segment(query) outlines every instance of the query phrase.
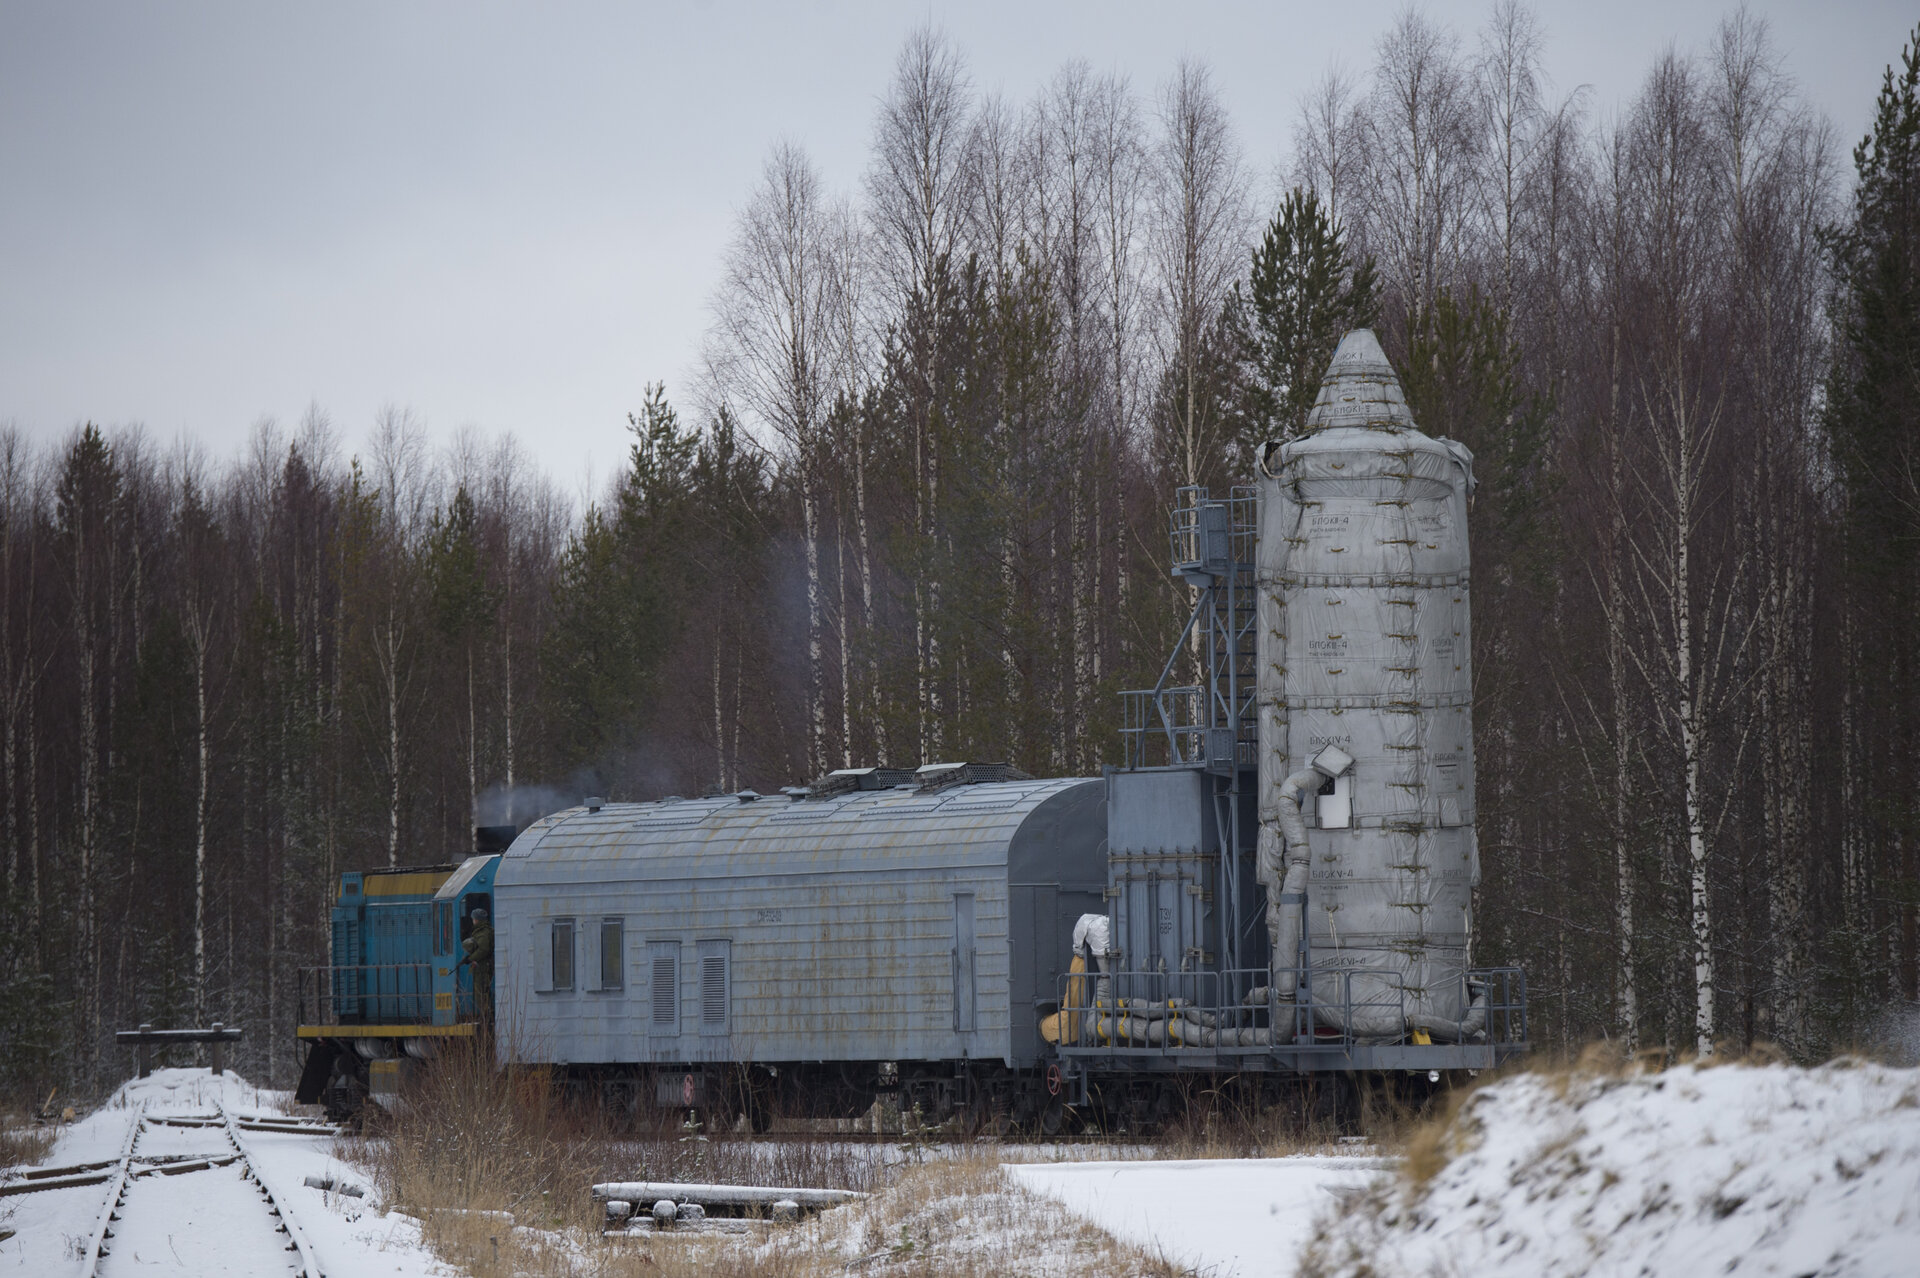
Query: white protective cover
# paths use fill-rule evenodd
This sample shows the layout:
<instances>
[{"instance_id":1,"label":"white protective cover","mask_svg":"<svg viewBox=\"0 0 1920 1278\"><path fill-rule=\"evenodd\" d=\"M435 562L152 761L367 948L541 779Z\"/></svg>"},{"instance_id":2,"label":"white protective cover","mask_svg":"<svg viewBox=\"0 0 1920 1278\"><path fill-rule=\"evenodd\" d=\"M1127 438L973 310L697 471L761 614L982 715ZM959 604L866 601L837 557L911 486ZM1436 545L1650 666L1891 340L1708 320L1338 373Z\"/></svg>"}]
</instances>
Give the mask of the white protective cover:
<instances>
[{"instance_id":1,"label":"white protective cover","mask_svg":"<svg viewBox=\"0 0 1920 1278\"><path fill-rule=\"evenodd\" d=\"M1311 866L1307 907L1316 1003L1346 998L1345 984L1332 973L1352 972L1352 1013L1325 1016L1362 1034L1396 1036L1416 1020L1432 1028L1462 1019L1471 930L1471 890L1478 877L1474 827L1467 521L1472 455L1459 443L1431 439L1416 429L1393 371L1370 330L1353 330L1342 339L1303 435L1270 454L1260 480L1259 597L1260 817L1263 855L1278 852L1280 787L1327 745L1353 756L1351 828L1308 831Z\"/></svg>"}]
</instances>

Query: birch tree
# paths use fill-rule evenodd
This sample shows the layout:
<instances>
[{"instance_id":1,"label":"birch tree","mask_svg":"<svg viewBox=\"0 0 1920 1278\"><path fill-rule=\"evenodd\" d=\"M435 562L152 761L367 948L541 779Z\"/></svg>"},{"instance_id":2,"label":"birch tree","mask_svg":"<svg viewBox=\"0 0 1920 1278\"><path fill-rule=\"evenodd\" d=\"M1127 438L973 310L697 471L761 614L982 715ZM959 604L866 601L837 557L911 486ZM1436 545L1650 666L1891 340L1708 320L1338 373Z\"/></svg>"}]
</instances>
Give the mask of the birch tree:
<instances>
[{"instance_id":1,"label":"birch tree","mask_svg":"<svg viewBox=\"0 0 1920 1278\"><path fill-rule=\"evenodd\" d=\"M1522 217L1541 117L1539 64L1543 41L1536 15L1519 0L1497 0L1481 39L1475 67L1479 83L1476 99L1482 132L1487 141L1480 204L1488 226L1498 277L1497 299L1510 315L1514 309Z\"/></svg>"},{"instance_id":2,"label":"birch tree","mask_svg":"<svg viewBox=\"0 0 1920 1278\"><path fill-rule=\"evenodd\" d=\"M1642 520L1630 548L1635 564L1630 605L1646 619L1649 644L1636 651L1677 776L1692 962L1693 1038L1700 1056L1712 1054L1717 1026L1715 898L1716 848L1731 805L1732 788L1711 782L1710 767L1736 772L1751 736L1751 718L1732 714L1755 625L1753 612L1737 605L1753 571L1749 548L1727 540L1726 480L1717 468L1727 400L1712 358L1719 285L1725 265L1713 211L1723 193L1712 179L1699 75L1693 64L1671 53L1658 63L1634 109L1629 146L1637 192L1634 250L1643 298L1631 393L1648 438L1634 477L1642 499Z\"/></svg>"},{"instance_id":3,"label":"birch tree","mask_svg":"<svg viewBox=\"0 0 1920 1278\"><path fill-rule=\"evenodd\" d=\"M961 57L944 35L923 27L908 37L897 59L892 83L880 106L866 185L873 262L892 313L904 317L917 310L932 322L947 311L954 256L973 205L968 155L972 90ZM914 533L922 545L937 550L940 512L940 429L933 391L942 375L940 342L907 324L917 390L907 406L912 442ZM930 618L940 609L942 584L937 571L916 573L913 588L916 735L920 759L931 759L940 751L943 706L939 687L940 637Z\"/></svg>"},{"instance_id":4,"label":"birch tree","mask_svg":"<svg viewBox=\"0 0 1920 1278\"><path fill-rule=\"evenodd\" d=\"M732 399L786 444L800 479L806 580L808 766L813 776L825 772L827 717L823 664L822 489L819 473L821 439L831 395L857 340L849 336L848 281L841 275L851 250L810 159L796 145L779 143L763 167L760 183L739 218L727 259L725 282L716 301L712 368Z\"/></svg>"},{"instance_id":5,"label":"birch tree","mask_svg":"<svg viewBox=\"0 0 1920 1278\"><path fill-rule=\"evenodd\" d=\"M1213 371L1208 365L1226 356L1217 346L1226 299L1241 269L1247 234L1246 192L1239 151L1209 70L1199 63L1182 61L1162 93L1156 151L1153 255L1160 356L1167 370L1167 400L1160 441L1171 486L1186 486L1211 481L1227 456L1229 429L1223 403L1207 384Z\"/></svg>"},{"instance_id":6,"label":"birch tree","mask_svg":"<svg viewBox=\"0 0 1920 1278\"><path fill-rule=\"evenodd\" d=\"M1368 205L1366 244L1380 259L1385 281L1398 299L1400 314L1411 320L1430 306L1436 289L1451 280L1467 248L1469 200L1477 147L1476 102L1473 83L1461 59L1458 38L1409 8L1379 41L1372 92L1365 116L1367 162L1361 197Z\"/></svg>"}]
</instances>

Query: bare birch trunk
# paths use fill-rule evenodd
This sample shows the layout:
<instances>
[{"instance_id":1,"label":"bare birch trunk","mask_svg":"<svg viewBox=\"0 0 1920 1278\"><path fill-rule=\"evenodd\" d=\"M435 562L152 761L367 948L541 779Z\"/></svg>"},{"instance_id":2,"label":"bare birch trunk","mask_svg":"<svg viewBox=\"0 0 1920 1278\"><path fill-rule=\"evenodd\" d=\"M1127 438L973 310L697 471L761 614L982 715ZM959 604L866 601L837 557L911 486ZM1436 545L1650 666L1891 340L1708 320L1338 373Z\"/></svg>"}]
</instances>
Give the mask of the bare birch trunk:
<instances>
[{"instance_id":1,"label":"bare birch trunk","mask_svg":"<svg viewBox=\"0 0 1920 1278\"><path fill-rule=\"evenodd\" d=\"M381 638L389 768L388 863L390 868L397 867L401 825L402 783L402 742L400 704L398 620L395 615L395 605L390 597L385 631Z\"/></svg>"},{"instance_id":2,"label":"bare birch trunk","mask_svg":"<svg viewBox=\"0 0 1920 1278\"><path fill-rule=\"evenodd\" d=\"M1861 807L1861 777L1868 761L1860 738L1858 689L1861 676L1854 600L1850 587L1843 585L1841 604L1842 697L1840 727L1840 831L1842 886L1842 918L1851 943L1858 948L1866 931L1865 894L1865 832L1859 815Z\"/></svg>"},{"instance_id":3,"label":"bare birch trunk","mask_svg":"<svg viewBox=\"0 0 1920 1278\"><path fill-rule=\"evenodd\" d=\"M6 716L4 739L5 799L5 819L7 854L6 879L7 899L15 900L19 882L21 853L19 837L18 787L18 723L21 706L24 671L17 673L14 639L14 534L18 516L9 492L4 535L0 535L0 571L4 571L5 615L0 617L0 679L5 680ZM31 607L24 614L29 618L27 633L31 637ZM29 653L20 664L31 667L31 657Z\"/></svg>"},{"instance_id":4,"label":"bare birch trunk","mask_svg":"<svg viewBox=\"0 0 1920 1278\"><path fill-rule=\"evenodd\" d=\"M206 955L206 881L208 850L208 812L211 744L208 716L207 669L208 621L196 615L193 621L195 660L196 747L197 767L195 801L194 919L193 928L194 962L194 1009L196 1025L206 1025L207 960Z\"/></svg>"},{"instance_id":5,"label":"bare birch trunk","mask_svg":"<svg viewBox=\"0 0 1920 1278\"><path fill-rule=\"evenodd\" d=\"M1630 714L1625 624L1626 602L1623 579L1627 566L1624 471L1624 448L1619 410L1620 331L1616 320L1612 333L1612 378L1610 390L1610 468L1611 524L1609 537L1607 651L1614 747L1613 820L1616 891L1617 1014L1627 1056L1638 1051L1638 993L1635 970L1634 875L1629 837L1630 801L1629 771L1631 755L1628 737Z\"/></svg>"},{"instance_id":6,"label":"bare birch trunk","mask_svg":"<svg viewBox=\"0 0 1920 1278\"><path fill-rule=\"evenodd\" d=\"M503 697L503 758L507 803L506 819L508 824L517 824L515 809L515 715L514 686L511 645L510 585L508 585L508 616L503 624L502 653ZM510 565L507 573L509 583L512 575Z\"/></svg>"},{"instance_id":7,"label":"bare birch trunk","mask_svg":"<svg viewBox=\"0 0 1920 1278\"><path fill-rule=\"evenodd\" d=\"M27 769L26 783L28 810L28 855L30 871L29 925L32 936L37 972L48 971L45 948L43 901L40 810L38 781L39 771L39 739L37 731L37 698L29 696L26 709Z\"/></svg>"},{"instance_id":8,"label":"bare birch trunk","mask_svg":"<svg viewBox=\"0 0 1920 1278\"><path fill-rule=\"evenodd\" d=\"M841 767L853 767L850 667L850 648L846 570L846 544L844 534L844 512L837 511L835 544L836 556L836 582L838 598L836 625L838 643Z\"/></svg>"},{"instance_id":9,"label":"bare birch trunk","mask_svg":"<svg viewBox=\"0 0 1920 1278\"><path fill-rule=\"evenodd\" d=\"M1691 935L1693 952L1695 1047L1702 1059L1712 1056L1715 1019L1713 921L1702 775L1703 731L1699 720L1701 689L1697 687L1693 650L1696 626L1692 596L1691 536L1694 523L1693 493L1698 471L1697 440L1691 409L1676 396L1676 481L1674 485L1675 519L1673 602L1675 630L1675 670L1679 695L1677 722L1684 775L1684 803L1687 834Z\"/></svg>"},{"instance_id":10,"label":"bare birch trunk","mask_svg":"<svg viewBox=\"0 0 1920 1278\"><path fill-rule=\"evenodd\" d=\"M822 664L822 591L820 569L818 500L812 473L812 458L803 456L801 464L805 473L802 501L807 582L808 686L808 765L810 777L819 777L825 773L824 742L826 727Z\"/></svg>"},{"instance_id":11,"label":"bare birch trunk","mask_svg":"<svg viewBox=\"0 0 1920 1278\"><path fill-rule=\"evenodd\" d=\"M83 520L75 520L74 636L78 647L80 722L80 827L76 917L82 1035L81 1058L90 1064L97 1058L100 1005L98 957L95 933L95 868L97 837L98 742L99 730L96 690L96 643L89 604L91 577L86 564L90 551Z\"/></svg>"},{"instance_id":12,"label":"bare birch trunk","mask_svg":"<svg viewBox=\"0 0 1920 1278\"><path fill-rule=\"evenodd\" d=\"M1064 770L1071 767L1076 743L1083 734L1083 702L1087 681L1086 651L1082 640L1087 625L1086 616L1088 593L1084 585L1087 568L1083 534L1085 497L1079 485L1072 485L1070 493L1068 528L1068 570L1069 616L1066 632L1068 645L1067 688L1064 703L1065 716L1062 723L1063 751L1058 765Z\"/></svg>"},{"instance_id":13,"label":"bare birch trunk","mask_svg":"<svg viewBox=\"0 0 1920 1278\"><path fill-rule=\"evenodd\" d=\"M477 746L478 742L477 721L477 704L475 680L473 645L470 638L466 646L466 677L468 709L467 742L467 768L469 788L467 811L467 826L472 827L477 810Z\"/></svg>"},{"instance_id":14,"label":"bare birch trunk","mask_svg":"<svg viewBox=\"0 0 1920 1278\"><path fill-rule=\"evenodd\" d=\"M878 653L874 640L873 565L866 485L866 450L865 429L863 421L855 435L854 479L863 633L867 651L867 671L869 682L867 702L874 740L874 764L885 765L888 761L888 743L885 719L881 712Z\"/></svg>"},{"instance_id":15,"label":"bare birch trunk","mask_svg":"<svg viewBox=\"0 0 1920 1278\"><path fill-rule=\"evenodd\" d=\"M923 762L933 762L943 753L945 704L941 684L942 673L939 618L941 603L941 561L938 553L939 497L940 478L938 441L932 435L930 419L928 446L928 512L927 543L936 549L936 566L927 583L929 622L926 633L927 691L926 699L928 718Z\"/></svg>"}]
</instances>

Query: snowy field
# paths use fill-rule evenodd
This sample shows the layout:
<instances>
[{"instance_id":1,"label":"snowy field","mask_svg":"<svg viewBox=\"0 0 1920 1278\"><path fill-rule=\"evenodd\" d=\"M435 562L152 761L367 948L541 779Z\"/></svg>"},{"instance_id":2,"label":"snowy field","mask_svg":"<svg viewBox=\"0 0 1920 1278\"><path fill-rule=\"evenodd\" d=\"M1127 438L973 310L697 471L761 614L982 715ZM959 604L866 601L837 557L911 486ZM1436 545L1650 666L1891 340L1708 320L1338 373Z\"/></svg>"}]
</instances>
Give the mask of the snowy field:
<instances>
[{"instance_id":1,"label":"snowy field","mask_svg":"<svg viewBox=\"0 0 1920 1278\"><path fill-rule=\"evenodd\" d=\"M293 1258L255 1188L242 1180L236 1163L173 1175L146 1175L133 1181L99 1272L102 1278L134 1274L159 1278L264 1276L282 1278L294 1271ZM246 1131L244 1138L256 1170L303 1229L328 1278L353 1278L358 1275L439 1276L451 1273L421 1246L418 1223L402 1215L382 1216L359 1199L305 1187L306 1176L328 1176L363 1185L366 1179L331 1156L333 1136ZM202 1069L169 1069L121 1086L108 1103L63 1131L43 1166L57 1167L119 1159L143 1102L147 1119L215 1114L222 1105L237 1118L278 1117L281 1094L258 1092L230 1071L217 1080ZM0 1223L17 1234L0 1245L0 1277L51 1278L80 1273L87 1244L104 1208L109 1184L94 1183L0 1198ZM222 1153L221 1130L147 1122L135 1160Z\"/></svg>"},{"instance_id":2,"label":"snowy field","mask_svg":"<svg viewBox=\"0 0 1920 1278\"><path fill-rule=\"evenodd\" d=\"M1219 1278L1252 1278L1292 1273L1287 1258L1297 1255L1313 1232L1315 1221L1344 1195L1361 1191L1391 1165L1378 1159L1303 1156L1274 1159L1094 1162L1011 1165L1004 1169L1017 1183L1050 1198L1114 1235L1182 1266Z\"/></svg>"},{"instance_id":3,"label":"snowy field","mask_svg":"<svg viewBox=\"0 0 1920 1278\"><path fill-rule=\"evenodd\" d=\"M1472 1096L1437 1148L1409 1150L1411 1172L1362 1195L1316 1242L1307 1272L1329 1275L1472 1275L1476 1278L1527 1278L1563 1274L1698 1278L1717 1274L1889 1278L1920 1274L1920 1071L1838 1061L1822 1068L1690 1066L1642 1076L1521 1075Z\"/></svg>"}]
</instances>

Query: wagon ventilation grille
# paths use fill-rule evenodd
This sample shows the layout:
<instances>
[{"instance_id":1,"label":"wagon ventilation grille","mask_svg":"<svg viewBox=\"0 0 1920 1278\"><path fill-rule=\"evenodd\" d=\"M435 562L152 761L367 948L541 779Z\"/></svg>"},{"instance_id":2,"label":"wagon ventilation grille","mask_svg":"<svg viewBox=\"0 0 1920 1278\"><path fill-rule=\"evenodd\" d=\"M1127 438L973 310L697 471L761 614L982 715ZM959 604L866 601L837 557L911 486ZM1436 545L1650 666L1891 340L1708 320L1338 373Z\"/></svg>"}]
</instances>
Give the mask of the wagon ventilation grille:
<instances>
[{"instance_id":1,"label":"wagon ventilation grille","mask_svg":"<svg viewBox=\"0 0 1920 1278\"><path fill-rule=\"evenodd\" d=\"M678 977L678 964L676 955L656 951L652 959L651 969L651 1019L654 1026L667 1027L675 1025L678 1019L676 1000Z\"/></svg>"}]
</instances>

